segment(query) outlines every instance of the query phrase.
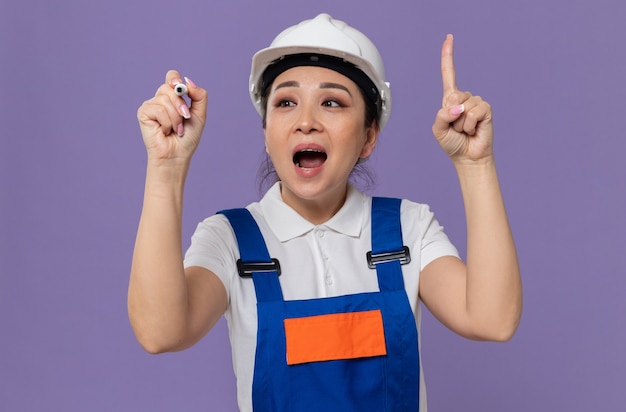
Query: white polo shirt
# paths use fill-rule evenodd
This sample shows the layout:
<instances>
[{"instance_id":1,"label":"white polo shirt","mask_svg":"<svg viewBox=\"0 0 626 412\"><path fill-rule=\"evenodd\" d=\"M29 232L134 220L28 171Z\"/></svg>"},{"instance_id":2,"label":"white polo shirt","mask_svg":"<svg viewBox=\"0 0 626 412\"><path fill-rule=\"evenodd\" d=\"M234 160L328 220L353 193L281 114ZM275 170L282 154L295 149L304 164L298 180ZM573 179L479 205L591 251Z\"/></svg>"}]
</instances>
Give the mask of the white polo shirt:
<instances>
[{"instance_id":1,"label":"white polo shirt","mask_svg":"<svg viewBox=\"0 0 626 412\"><path fill-rule=\"evenodd\" d=\"M259 202L253 203L246 207L253 215L263 235L271 257L279 260L282 272L279 278L284 298L290 300L320 298L367 292L378 291L377 271L367 268L366 253L371 250L371 198L350 186L344 206L326 223L318 225L311 224L281 200L280 183L276 183ZM252 279L239 277L236 266L239 252L232 229L223 215L214 215L200 223L192 237L191 245L185 254L184 267L201 266L215 273L223 282L229 298L229 305L225 315L229 327L234 369L237 378L238 402L241 411L252 411L251 393L257 330L256 297ZM402 266L405 288L416 319L419 334L421 313L418 296L420 271L429 263L441 256L458 256L457 250L450 242L427 205L404 200L401 204L401 220L404 245L410 247L411 263ZM420 412L426 412L426 400L423 376L420 370Z\"/></svg>"}]
</instances>

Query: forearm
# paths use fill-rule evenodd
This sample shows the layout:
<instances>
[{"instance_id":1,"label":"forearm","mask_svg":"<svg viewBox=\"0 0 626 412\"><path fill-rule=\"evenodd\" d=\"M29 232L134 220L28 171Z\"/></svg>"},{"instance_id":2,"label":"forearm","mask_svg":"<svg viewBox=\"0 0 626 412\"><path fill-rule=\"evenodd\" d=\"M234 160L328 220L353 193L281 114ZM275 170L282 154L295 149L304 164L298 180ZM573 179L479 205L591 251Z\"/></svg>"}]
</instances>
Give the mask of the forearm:
<instances>
[{"instance_id":1,"label":"forearm","mask_svg":"<svg viewBox=\"0 0 626 412\"><path fill-rule=\"evenodd\" d=\"M496 340L508 340L516 329L521 315L522 301L522 291L519 268L515 245L508 221L493 158L489 158L480 162L468 162L456 165L465 206L467 225L467 277L466 302L468 314L480 331L488 338Z\"/></svg>"},{"instance_id":2,"label":"forearm","mask_svg":"<svg viewBox=\"0 0 626 412\"><path fill-rule=\"evenodd\" d=\"M158 352L177 347L184 338L189 321L187 285L184 274L182 248L182 217L183 191L187 167L179 167L165 168L150 164L147 171L144 200L133 257L128 295L128 307L130 320L138 340L150 352Z\"/></svg>"}]
</instances>

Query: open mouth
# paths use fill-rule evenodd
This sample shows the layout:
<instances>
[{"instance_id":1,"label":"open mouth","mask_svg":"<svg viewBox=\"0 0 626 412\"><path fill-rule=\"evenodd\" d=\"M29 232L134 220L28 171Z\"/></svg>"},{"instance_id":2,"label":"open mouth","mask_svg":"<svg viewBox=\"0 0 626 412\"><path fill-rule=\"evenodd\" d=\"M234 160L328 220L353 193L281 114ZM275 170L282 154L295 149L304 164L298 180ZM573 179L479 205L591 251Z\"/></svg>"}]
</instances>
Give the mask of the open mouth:
<instances>
[{"instance_id":1,"label":"open mouth","mask_svg":"<svg viewBox=\"0 0 626 412\"><path fill-rule=\"evenodd\" d=\"M293 157L293 161L296 166L301 168L310 169L316 168L321 166L325 162L327 158L327 154L322 151L311 149L307 149L296 152Z\"/></svg>"}]
</instances>

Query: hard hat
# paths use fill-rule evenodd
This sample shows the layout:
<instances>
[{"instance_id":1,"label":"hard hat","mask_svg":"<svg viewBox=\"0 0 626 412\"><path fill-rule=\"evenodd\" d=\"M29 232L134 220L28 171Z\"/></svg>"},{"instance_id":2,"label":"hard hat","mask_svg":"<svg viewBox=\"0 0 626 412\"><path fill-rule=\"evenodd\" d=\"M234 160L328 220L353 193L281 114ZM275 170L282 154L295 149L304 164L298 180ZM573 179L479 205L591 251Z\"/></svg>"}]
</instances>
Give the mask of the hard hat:
<instances>
[{"instance_id":1,"label":"hard hat","mask_svg":"<svg viewBox=\"0 0 626 412\"><path fill-rule=\"evenodd\" d=\"M361 32L349 26L345 22L334 19L329 14L321 14L313 19L306 20L281 32L273 41L270 46L257 52L253 57L249 85L250 97L257 111L262 115L261 99L263 83L263 74L268 67L280 59L286 56L306 54L313 55L331 56L353 65L365 74L375 87L380 99L381 105L378 122L380 129L385 125L389 117L391 109L391 98L389 83L385 82L385 74L382 59L375 45Z\"/></svg>"}]
</instances>

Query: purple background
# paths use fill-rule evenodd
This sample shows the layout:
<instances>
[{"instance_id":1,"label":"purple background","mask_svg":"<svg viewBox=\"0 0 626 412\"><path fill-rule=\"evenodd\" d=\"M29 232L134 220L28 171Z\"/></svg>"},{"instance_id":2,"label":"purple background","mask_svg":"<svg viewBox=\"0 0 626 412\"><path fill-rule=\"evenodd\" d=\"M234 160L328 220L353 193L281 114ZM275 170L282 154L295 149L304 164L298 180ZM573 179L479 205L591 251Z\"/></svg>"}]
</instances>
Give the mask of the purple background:
<instances>
[{"instance_id":1,"label":"purple background","mask_svg":"<svg viewBox=\"0 0 626 412\"><path fill-rule=\"evenodd\" d=\"M223 321L192 350L153 357L143 352L134 339L126 314L126 291L132 249L142 201L145 153L134 114L142 101L152 96L168 68L177 68L210 92L208 123L187 183L184 230L185 248L198 221L222 208L245 205L258 198L255 175L263 151L260 121L247 96L247 79L251 54L266 45L283 28L324 10L364 31L377 43L384 57L395 100L392 115L370 164L378 183L373 193L405 197L430 204L460 250L465 251L465 223L455 170L431 137L430 127L441 98L439 48L447 31L455 34L458 86L481 95L494 106L499 173L519 252L525 287L525 312L517 335L508 344L476 343L457 337L426 314L423 329L423 352L431 411L615 411L624 409L626 364L626 240L626 180L624 127L626 4L621 0L434 1L322 0L305 2L283 1L36 1L4 2L0 14L0 77L4 85L0 103L0 405L1 411L235 411L235 391L226 326Z\"/></svg>"}]
</instances>

